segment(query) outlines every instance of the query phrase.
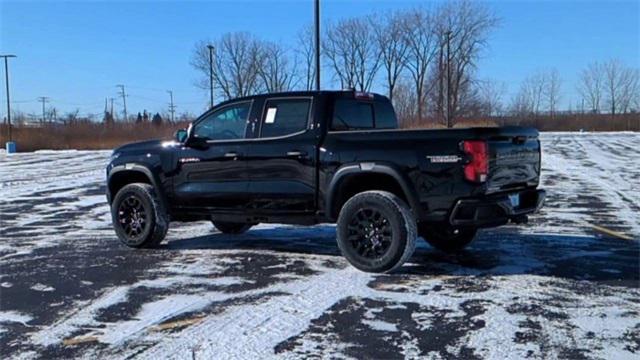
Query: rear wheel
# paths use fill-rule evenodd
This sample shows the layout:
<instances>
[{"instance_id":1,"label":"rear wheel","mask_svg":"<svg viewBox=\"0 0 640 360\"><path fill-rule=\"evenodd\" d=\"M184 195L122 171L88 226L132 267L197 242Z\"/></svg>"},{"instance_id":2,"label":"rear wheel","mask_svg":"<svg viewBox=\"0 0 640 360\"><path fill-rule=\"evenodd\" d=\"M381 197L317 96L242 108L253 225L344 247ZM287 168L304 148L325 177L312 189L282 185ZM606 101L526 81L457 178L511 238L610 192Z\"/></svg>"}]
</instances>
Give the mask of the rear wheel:
<instances>
[{"instance_id":1,"label":"rear wheel","mask_svg":"<svg viewBox=\"0 0 640 360\"><path fill-rule=\"evenodd\" d=\"M125 186L117 192L111 206L112 221L117 235L121 242L130 247L138 248L149 247L154 247L160 244L165 237L168 230L169 220L167 213L155 190L151 185L144 183L133 183Z\"/></svg>"},{"instance_id":2,"label":"rear wheel","mask_svg":"<svg viewBox=\"0 0 640 360\"><path fill-rule=\"evenodd\" d=\"M418 228L419 235L425 239L430 245L439 250L449 253L454 253L462 250L472 242L478 230L474 228L454 228L446 224L419 223Z\"/></svg>"},{"instance_id":3,"label":"rear wheel","mask_svg":"<svg viewBox=\"0 0 640 360\"><path fill-rule=\"evenodd\" d=\"M221 232L225 234L241 234L249 230L254 224L248 223L221 222L217 221L212 221L213 225Z\"/></svg>"},{"instance_id":4,"label":"rear wheel","mask_svg":"<svg viewBox=\"0 0 640 360\"><path fill-rule=\"evenodd\" d=\"M390 272L402 266L404 262L408 260L414 251L417 234L415 218L410 209L404 201L392 193L381 191L368 191L357 194L348 200L341 209L337 224L337 241L341 252L354 267L367 272Z\"/></svg>"}]
</instances>

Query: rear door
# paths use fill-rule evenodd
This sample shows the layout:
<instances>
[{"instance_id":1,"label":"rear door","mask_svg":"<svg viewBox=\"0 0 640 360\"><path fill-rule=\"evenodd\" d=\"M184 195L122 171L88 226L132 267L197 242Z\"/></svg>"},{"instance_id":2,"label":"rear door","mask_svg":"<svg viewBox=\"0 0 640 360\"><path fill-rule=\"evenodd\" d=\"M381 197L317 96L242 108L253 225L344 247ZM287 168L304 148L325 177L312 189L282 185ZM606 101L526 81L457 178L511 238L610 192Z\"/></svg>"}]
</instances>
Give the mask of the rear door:
<instances>
[{"instance_id":1,"label":"rear door","mask_svg":"<svg viewBox=\"0 0 640 360\"><path fill-rule=\"evenodd\" d=\"M195 122L191 131L191 136L207 139L207 148L183 147L178 154L178 172L174 178L174 185L176 200L180 207L199 208L206 208L210 210L244 210L248 202L248 170L244 156L248 151L249 145L246 138L248 117L252 106L252 101L243 101L223 106Z\"/></svg>"},{"instance_id":2,"label":"rear door","mask_svg":"<svg viewBox=\"0 0 640 360\"><path fill-rule=\"evenodd\" d=\"M307 213L315 211L316 189L317 133L312 124L313 97L307 96L295 97L267 98L264 103L255 134L247 155L247 163L249 178L250 209L258 213L270 214L295 213Z\"/></svg>"}]
</instances>

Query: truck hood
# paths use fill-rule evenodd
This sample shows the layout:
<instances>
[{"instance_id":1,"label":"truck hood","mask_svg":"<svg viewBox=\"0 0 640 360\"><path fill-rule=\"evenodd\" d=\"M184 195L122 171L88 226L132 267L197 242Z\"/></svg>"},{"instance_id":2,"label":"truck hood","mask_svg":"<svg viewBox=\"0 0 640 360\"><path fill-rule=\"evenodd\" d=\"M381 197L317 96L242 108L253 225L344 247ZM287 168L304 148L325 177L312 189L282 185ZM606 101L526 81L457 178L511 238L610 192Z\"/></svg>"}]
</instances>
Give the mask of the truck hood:
<instances>
[{"instance_id":1,"label":"truck hood","mask_svg":"<svg viewBox=\"0 0 640 360\"><path fill-rule=\"evenodd\" d=\"M126 144L114 149L114 153L119 153L146 152L155 153L160 151L164 148L171 147L178 144L175 141L159 140L152 140L137 142Z\"/></svg>"}]
</instances>

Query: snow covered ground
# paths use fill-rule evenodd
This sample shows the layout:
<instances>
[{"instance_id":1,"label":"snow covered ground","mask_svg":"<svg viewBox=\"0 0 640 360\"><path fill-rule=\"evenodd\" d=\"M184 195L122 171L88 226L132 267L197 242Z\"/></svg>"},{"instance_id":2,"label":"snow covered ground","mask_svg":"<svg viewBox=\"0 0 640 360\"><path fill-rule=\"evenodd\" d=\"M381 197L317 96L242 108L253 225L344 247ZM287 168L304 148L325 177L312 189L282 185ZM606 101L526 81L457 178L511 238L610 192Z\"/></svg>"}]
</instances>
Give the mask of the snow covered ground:
<instances>
[{"instance_id":1,"label":"snow covered ground","mask_svg":"<svg viewBox=\"0 0 640 360\"><path fill-rule=\"evenodd\" d=\"M626 133L543 133L543 187L549 191L546 207L525 226L484 230L465 253L444 256L421 241L413 258L398 274L374 275L356 271L338 253L333 225L303 227L262 225L241 236L220 235L206 222L173 226L161 249L134 251L118 244L112 230L104 195L104 171L109 151L50 151L0 156L0 353L5 358L175 358L180 359L302 357L363 358L396 358L425 356L431 358L637 358L640 353L640 134ZM591 224L622 232L635 240L627 240L596 234Z\"/></svg>"}]
</instances>

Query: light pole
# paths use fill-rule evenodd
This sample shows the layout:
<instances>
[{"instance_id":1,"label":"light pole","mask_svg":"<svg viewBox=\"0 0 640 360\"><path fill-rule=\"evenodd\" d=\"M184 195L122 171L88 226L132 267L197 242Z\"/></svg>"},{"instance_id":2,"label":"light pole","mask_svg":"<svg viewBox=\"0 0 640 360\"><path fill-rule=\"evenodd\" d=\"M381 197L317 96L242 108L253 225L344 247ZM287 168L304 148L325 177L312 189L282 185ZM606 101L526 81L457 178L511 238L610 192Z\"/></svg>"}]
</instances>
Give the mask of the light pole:
<instances>
[{"instance_id":1,"label":"light pole","mask_svg":"<svg viewBox=\"0 0 640 360\"><path fill-rule=\"evenodd\" d=\"M210 108L213 108L214 104L213 85L213 58L214 46L213 46L209 44L207 47L209 50L209 70L210 90Z\"/></svg>"},{"instance_id":2,"label":"light pole","mask_svg":"<svg viewBox=\"0 0 640 360\"><path fill-rule=\"evenodd\" d=\"M315 39L315 54L316 84L316 90L319 91L320 89L320 29L320 0L315 0L314 5L314 17Z\"/></svg>"},{"instance_id":3,"label":"light pole","mask_svg":"<svg viewBox=\"0 0 640 360\"><path fill-rule=\"evenodd\" d=\"M13 55L0 55L0 57L4 58L5 68L6 95L7 99L7 111L8 133L8 141L11 142L12 140L12 130L11 119L10 102L9 83L8 62L8 58L14 58L17 56Z\"/></svg>"},{"instance_id":4,"label":"light pole","mask_svg":"<svg viewBox=\"0 0 640 360\"><path fill-rule=\"evenodd\" d=\"M451 81L450 79L451 75L450 66L451 68L450 47L450 41L451 31L447 31L445 34L446 38L446 57L447 79L447 90L446 94L447 98L446 103L447 106L446 111L446 124L447 128L451 128L451 94L450 89L451 85Z\"/></svg>"}]
</instances>

